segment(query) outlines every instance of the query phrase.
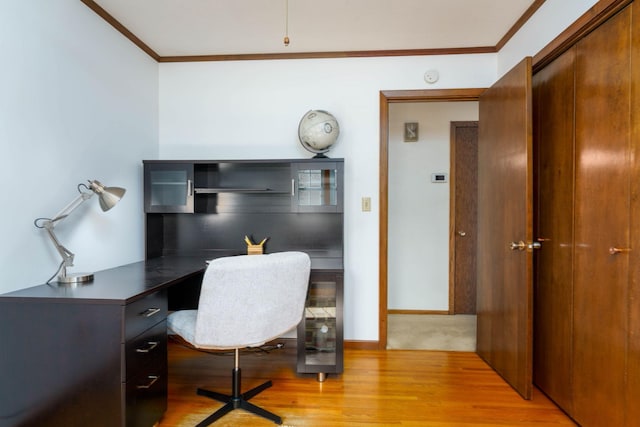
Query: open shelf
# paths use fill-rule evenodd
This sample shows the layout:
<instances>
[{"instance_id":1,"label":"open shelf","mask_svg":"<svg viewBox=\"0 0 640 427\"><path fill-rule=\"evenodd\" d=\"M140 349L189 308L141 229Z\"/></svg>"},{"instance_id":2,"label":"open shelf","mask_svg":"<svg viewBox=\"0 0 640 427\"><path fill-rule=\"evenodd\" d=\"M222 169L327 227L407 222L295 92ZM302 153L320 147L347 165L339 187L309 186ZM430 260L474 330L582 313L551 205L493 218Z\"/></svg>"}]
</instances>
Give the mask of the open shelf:
<instances>
[{"instance_id":1,"label":"open shelf","mask_svg":"<svg viewBox=\"0 0 640 427\"><path fill-rule=\"evenodd\" d=\"M226 193L263 193L284 194L288 194L288 191L276 190L269 188L245 188L235 187L227 188L219 187L217 188L195 188L195 193L205 194Z\"/></svg>"}]
</instances>

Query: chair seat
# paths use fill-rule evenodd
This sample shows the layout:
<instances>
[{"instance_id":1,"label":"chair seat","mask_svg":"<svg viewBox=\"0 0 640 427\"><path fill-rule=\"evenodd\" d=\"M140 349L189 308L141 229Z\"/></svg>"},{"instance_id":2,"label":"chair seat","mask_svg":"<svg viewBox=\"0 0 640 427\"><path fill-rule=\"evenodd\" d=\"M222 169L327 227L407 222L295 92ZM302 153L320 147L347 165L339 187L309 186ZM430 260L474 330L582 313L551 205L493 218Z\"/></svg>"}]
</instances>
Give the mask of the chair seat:
<instances>
[{"instance_id":1,"label":"chair seat","mask_svg":"<svg viewBox=\"0 0 640 427\"><path fill-rule=\"evenodd\" d=\"M190 344L195 347L195 329L197 314L197 310L181 310L170 314L167 318L167 323L168 333L178 335Z\"/></svg>"}]
</instances>

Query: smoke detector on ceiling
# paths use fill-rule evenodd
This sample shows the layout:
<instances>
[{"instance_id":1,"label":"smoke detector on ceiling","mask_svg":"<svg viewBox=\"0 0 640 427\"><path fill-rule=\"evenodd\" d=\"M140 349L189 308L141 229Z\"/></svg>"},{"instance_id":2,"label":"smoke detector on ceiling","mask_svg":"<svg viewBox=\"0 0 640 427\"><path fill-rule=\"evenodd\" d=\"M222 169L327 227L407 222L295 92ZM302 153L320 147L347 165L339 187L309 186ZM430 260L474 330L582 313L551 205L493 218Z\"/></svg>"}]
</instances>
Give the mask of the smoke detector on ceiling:
<instances>
[{"instance_id":1,"label":"smoke detector on ceiling","mask_svg":"<svg viewBox=\"0 0 640 427\"><path fill-rule=\"evenodd\" d=\"M436 83L439 79L439 73L436 69L432 69L425 72L424 77L425 82L432 84Z\"/></svg>"}]
</instances>

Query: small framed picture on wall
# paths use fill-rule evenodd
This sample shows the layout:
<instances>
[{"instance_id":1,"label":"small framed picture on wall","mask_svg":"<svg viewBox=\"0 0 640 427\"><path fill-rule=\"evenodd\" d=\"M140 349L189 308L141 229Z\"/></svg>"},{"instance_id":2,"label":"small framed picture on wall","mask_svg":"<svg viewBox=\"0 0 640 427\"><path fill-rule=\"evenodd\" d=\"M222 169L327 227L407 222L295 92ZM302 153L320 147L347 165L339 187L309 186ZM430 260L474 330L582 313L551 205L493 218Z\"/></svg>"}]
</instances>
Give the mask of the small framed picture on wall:
<instances>
[{"instance_id":1,"label":"small framed picture on wall","mask_svg":"<svg viewBox=\"0 0 640 427\"><path fill-rule=\"evenodd\" d=\"M407 122L405 123L404 124L404 142L416 142L418 139L418 123L416 122Z\"/></svg>"}]
</instances>

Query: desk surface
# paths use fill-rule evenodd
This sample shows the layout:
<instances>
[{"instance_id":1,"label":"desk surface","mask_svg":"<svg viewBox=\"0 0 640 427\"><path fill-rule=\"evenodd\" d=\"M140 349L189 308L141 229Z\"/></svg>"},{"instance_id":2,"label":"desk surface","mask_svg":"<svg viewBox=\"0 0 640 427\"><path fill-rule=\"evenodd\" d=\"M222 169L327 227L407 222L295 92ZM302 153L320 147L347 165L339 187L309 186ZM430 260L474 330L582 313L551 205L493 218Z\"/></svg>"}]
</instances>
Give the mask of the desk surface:
<instances>
[{"instance_id":1,"label":"desk surface","mask_svg":"<svg viewBox=\"0 0 640 427\"><path fill-rule=\"evenodd\" d=\"M166 256L133 263L95 272L93 281L75 285L59 285L55 282L27 288L0 295L0 297L10 300L14 298L45 299L50 303L54 300L67 303L76 301L84 303L91 302L105 304L126 304L157 291L168 287L179 281L201 273L206 269L206 260L238 254L230 252L220 251L213 254L209 252L204 255L182 256ZM332 259L322 259L312 258L312 269L322 270L342 269L342 264Z\"/></svg>"},{"instance_id":2,"label":"desk surface","mask_svg":"<svg viewBox=\"0 0 640 427\"><path fill-rule=\"evenodd\" d=\"M104 303L125 304L171 285L175 282L204 271L206 264L204 257L196 257L172 256L170 257L161 257L129 264L101 271L95 272L93 281L70 286L66 285L59 285L54 282L23 289L2 295L2 298L8 297L17 298L39 298L51 300L58 299L67 303L76 301L86 303L94 299L96 303Z\"/></svg>"}]
</instances>

